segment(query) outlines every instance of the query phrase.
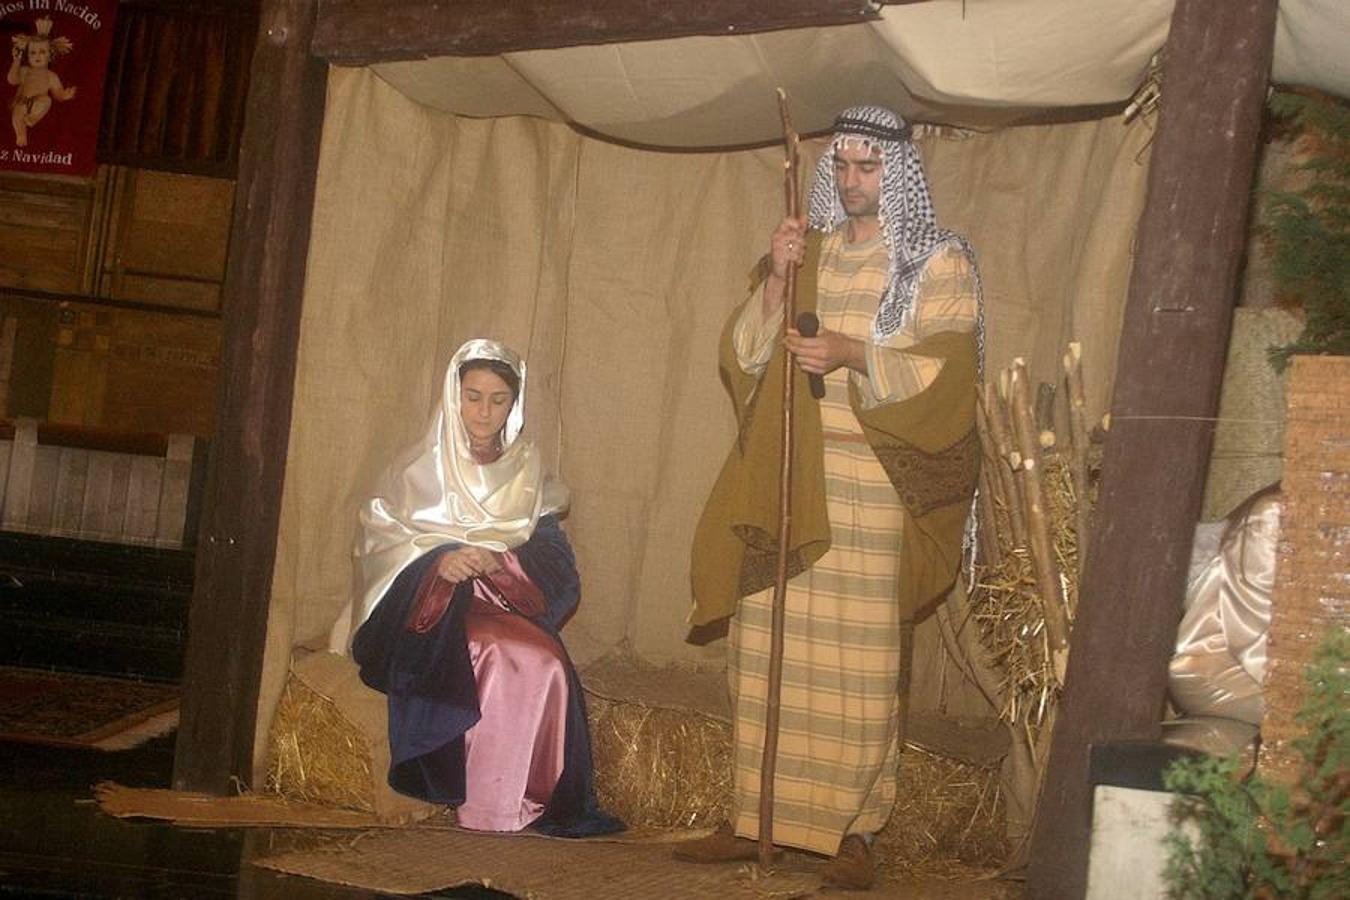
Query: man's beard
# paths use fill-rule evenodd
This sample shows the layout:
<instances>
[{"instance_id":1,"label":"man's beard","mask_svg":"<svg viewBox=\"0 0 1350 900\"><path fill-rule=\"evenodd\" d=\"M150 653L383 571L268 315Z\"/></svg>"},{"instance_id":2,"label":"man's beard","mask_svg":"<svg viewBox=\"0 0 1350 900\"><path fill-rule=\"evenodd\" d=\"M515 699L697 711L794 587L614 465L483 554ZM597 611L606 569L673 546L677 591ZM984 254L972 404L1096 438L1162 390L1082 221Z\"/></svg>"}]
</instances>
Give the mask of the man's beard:
<instances>
[{"instance_id":1,"label":"man's beard","mask_svg":"<svg viewBox=\"0 0 1350 900\"><path fill-rule=\"evenodd\" d=\"M845 211L851 218L871 218L877 216L879 211L879 203L867 196L862 195L852 199L848 196L841 196L841 202Z\"/></svg>"}]
</instances>

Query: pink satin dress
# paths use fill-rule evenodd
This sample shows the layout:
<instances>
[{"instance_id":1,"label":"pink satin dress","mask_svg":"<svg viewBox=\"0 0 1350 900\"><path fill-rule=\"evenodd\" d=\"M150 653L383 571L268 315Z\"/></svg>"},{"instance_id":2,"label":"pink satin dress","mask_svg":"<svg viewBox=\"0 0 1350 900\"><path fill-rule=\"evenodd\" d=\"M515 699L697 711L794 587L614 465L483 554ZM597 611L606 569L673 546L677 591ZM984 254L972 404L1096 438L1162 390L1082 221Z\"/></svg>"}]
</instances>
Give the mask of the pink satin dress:
<instances>
[{"instance_id":1,"label":"pink satin dress","mask_svg":"<svg viewBox=\"0 0 1350 900\"><path fill-rule=\"evenodd\" d=\"M465 621L468 649L476 680L481 718L465 735L466 800L455 812L459 826L473 830L510 832L522 830L542 814L560 778L564 763L568 693L567 672L558 643L548 632L527 620L545 611L545 598L520 566L513 552L494 554L502 565L501 572L474 581L475 593Z\"/></svg>"}]
</instances>

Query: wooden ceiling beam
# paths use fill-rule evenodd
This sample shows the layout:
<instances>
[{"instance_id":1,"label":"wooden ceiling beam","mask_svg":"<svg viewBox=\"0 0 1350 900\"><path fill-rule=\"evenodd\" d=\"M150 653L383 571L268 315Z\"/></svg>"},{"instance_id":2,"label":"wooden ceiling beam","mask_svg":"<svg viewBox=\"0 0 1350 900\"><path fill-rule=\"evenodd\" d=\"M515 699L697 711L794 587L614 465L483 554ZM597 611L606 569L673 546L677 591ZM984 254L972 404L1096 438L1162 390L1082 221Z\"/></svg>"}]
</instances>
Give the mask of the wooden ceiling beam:
<instances>
[{"instance_id":1,"label":"wooden ceiling beam","mask_svg":"<svg viewBox=\"0 0 1350 900\"><path fill-rule=\"evenodd\" d=\"M735 35L794 28L842 25L878 19L880 3L861 0L584 0L321 0L310 52L335 64L355 65L443 56L489 56L518 51L704 35Z\"/></svg>"}]
</instances>

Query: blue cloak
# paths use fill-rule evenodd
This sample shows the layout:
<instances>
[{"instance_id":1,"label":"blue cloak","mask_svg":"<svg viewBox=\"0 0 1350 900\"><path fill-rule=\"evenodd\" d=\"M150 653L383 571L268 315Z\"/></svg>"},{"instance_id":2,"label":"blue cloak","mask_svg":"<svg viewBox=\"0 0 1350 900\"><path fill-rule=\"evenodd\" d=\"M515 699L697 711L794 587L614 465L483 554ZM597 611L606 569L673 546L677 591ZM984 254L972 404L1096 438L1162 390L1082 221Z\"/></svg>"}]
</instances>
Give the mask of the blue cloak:
<instances>
[{"instance_id":1,"label":"blue cloak","mask_svg":"<svg viewBox=\"0 0 1350 900\"><path fill-rule=\"evenodd\" d=\"M391 764L387 782L398 792L434 803L457 805L465 800L465 732L481 718L476 683L467 645L465 619L472 600L472 583L460 583L443 618L423 634L405 628L422 576L441 554L460 546L450 543L424 554L401 571L354 637L352 652L364 683L388 696ZM592 758L583 691L578 676L558 633L579 602L580 584L571 547L555 516L541 517L530 540L513 550L522 568L548 600L546 612L530 621L555 640L569 680L564 765L560 779L541 816L530 827L538 832L563 838L619 832L625 825L599 808L594 792Z\"/></svg>"}]
</instances>

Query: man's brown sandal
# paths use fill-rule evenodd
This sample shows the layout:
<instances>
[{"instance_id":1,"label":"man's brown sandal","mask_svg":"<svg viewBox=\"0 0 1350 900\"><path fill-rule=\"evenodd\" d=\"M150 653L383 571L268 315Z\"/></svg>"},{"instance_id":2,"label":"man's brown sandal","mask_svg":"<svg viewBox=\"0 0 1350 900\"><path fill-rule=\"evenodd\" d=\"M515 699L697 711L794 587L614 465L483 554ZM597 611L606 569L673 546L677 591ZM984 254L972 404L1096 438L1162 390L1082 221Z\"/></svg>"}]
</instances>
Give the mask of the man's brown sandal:
<instances>
[{"instance_id":1,"label":"man's brown sandal","mask_svg":"<svg viewBox=\"0 0 1350 900\"><path fill-rule=\"evenodd\" d=\"M758 843L749 839L736 836L730 824L725 822L711 834L704 837L681 842L674 847L672 854L676 860L695 863L713 863L754 860L758 858Z\"/></svg>"},{"instance_id":2,"label":"man's brown sandal","mask_svg":"<svg viewBox=\"0 0 1350 900\"><path fill-rule=\"evenodd\" d=\"M841 841L837 855L825 865L822 875L824 883L829 886L852 890L865 890L871 887L875 880L875 866L870 849L863 838L856 834L847 834Z\"/></svg>"}]
</instances>

